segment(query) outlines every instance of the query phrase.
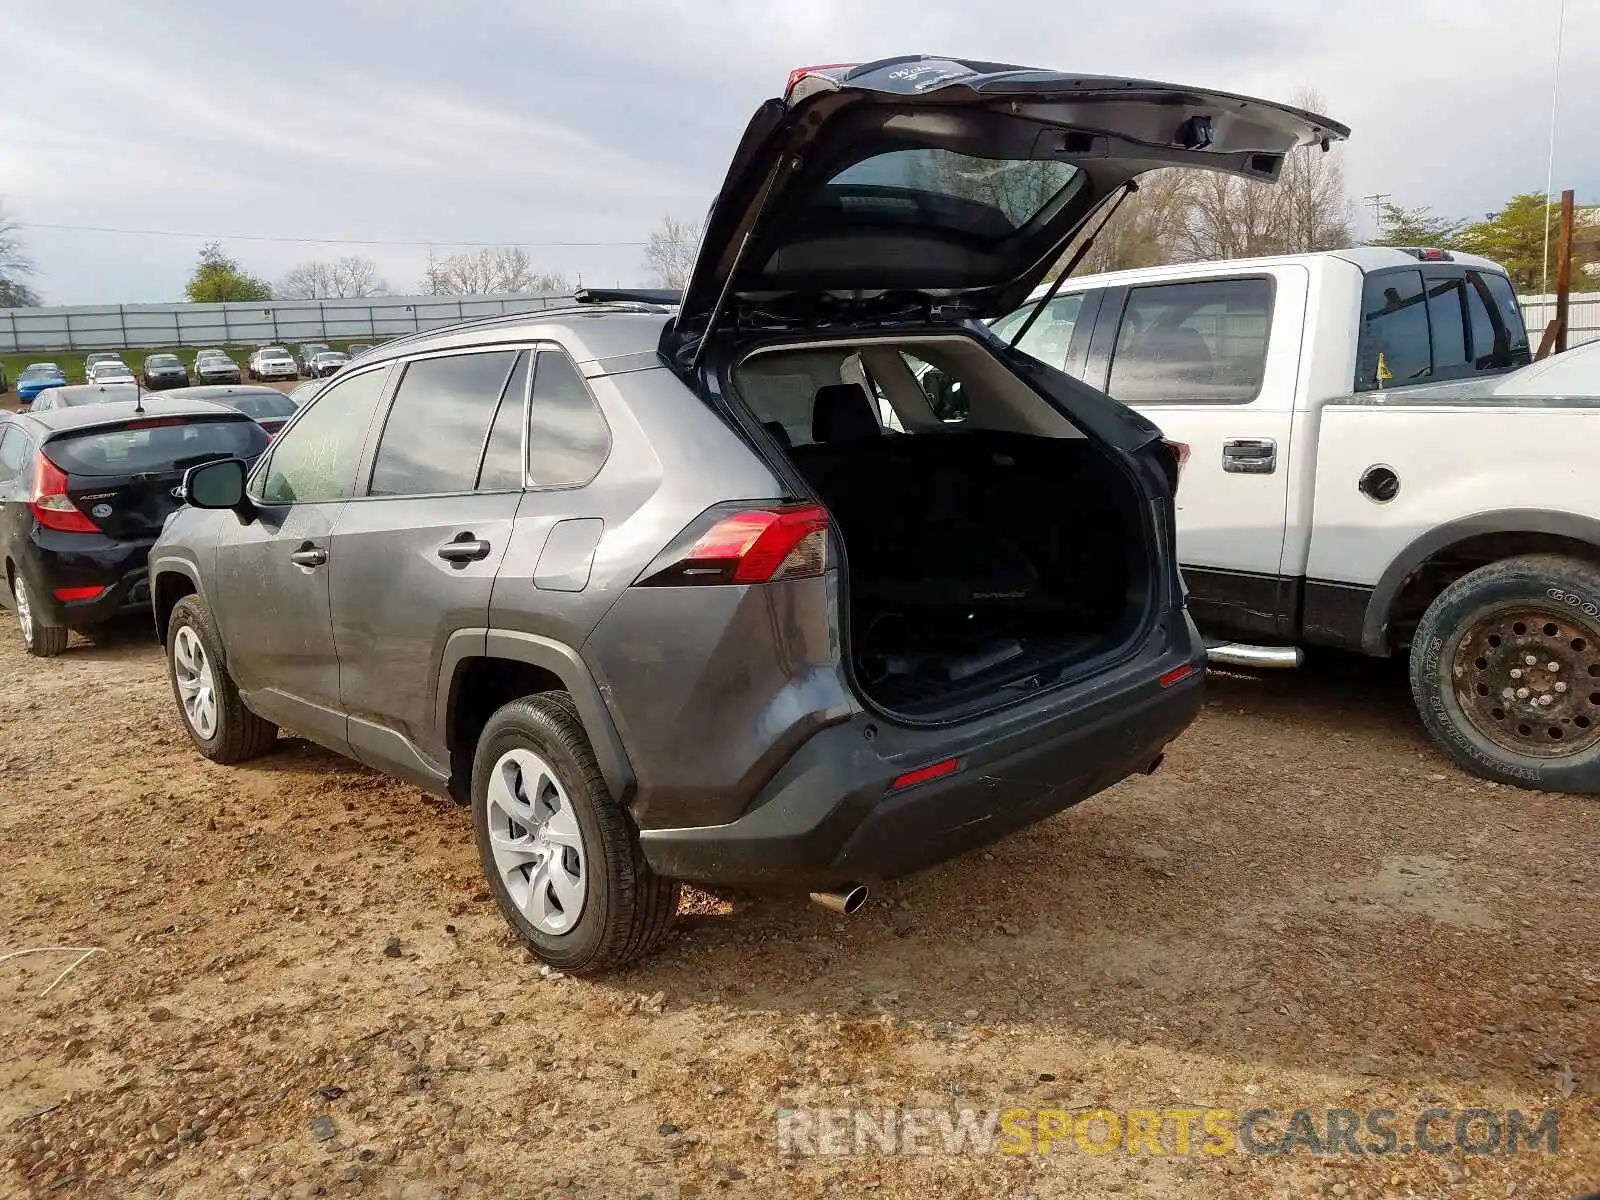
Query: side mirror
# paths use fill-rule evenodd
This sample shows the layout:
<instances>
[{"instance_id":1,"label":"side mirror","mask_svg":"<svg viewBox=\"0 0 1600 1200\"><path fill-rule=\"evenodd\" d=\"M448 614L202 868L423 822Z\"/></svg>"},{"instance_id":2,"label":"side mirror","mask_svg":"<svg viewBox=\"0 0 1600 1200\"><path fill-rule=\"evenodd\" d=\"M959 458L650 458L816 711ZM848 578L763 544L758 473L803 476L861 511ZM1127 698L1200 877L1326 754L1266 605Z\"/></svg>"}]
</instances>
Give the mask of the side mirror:
<instances>
[{"instance_id":1,"label":"side mirror","mask_svg":"<svg viewBox=\"0 0 1600 1200\"><path fill-rule=\"evenodd\" d=\"M190 468L185 475L181 489L184 502L195 508L215 510L238 510L245 502L246 463L237 458L228 458Z\"/></svg>"}]
</instances>

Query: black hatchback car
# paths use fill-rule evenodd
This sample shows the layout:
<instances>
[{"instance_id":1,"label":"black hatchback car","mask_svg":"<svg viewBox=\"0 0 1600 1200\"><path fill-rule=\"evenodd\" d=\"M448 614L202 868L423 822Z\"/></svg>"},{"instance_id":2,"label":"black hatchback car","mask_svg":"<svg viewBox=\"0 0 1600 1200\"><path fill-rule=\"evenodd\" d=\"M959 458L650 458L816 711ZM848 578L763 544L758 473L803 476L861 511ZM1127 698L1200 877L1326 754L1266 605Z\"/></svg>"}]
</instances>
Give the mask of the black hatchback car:
<instances>
[{"instance_id":1,"label":"black hatchback car","mask_svg":"<svg viewBox=\"0 0 1600 1200\"><path fill-rule=\"evenodd\" d=\"M0 600L16 615L27 652L44 658L64 650L69 630L82 630L130 610L144 610L150 603L146 568L149 549L170 513L182 505L180 486L187 468L221 458L255 459L268 444L268 434L254 421L236 410L201 401L152 398L86 405L33 413L0 413Z\"/></svg>"}]
</instances>

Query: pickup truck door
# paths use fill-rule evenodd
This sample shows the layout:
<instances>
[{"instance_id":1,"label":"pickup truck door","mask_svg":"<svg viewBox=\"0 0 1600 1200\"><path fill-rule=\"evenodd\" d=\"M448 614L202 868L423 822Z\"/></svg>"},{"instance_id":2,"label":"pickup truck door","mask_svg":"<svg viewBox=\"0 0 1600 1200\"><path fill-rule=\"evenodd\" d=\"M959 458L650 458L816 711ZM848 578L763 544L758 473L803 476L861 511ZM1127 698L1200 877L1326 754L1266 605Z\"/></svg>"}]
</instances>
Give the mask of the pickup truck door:
<instances>
[{"instance_id":1,"label":"pickup truck door","mask_svg":"<svg viewBox=\"0 0 1600 1200\"><path fill-rule=\"evenodd\" d=\"M1298 389L1309 275L1302 266L1246 270L1235 276L1207 276L1105 290L1084 368L1084 380L1144 413L1171 439L1191 447L1177 497L1178 548L1192 611L1201 628L1224 637L1292 639L1298 608L1296 572L1284 573L1285 535L1290 499L1289 443Z\"/></svg>"}]
</instances>

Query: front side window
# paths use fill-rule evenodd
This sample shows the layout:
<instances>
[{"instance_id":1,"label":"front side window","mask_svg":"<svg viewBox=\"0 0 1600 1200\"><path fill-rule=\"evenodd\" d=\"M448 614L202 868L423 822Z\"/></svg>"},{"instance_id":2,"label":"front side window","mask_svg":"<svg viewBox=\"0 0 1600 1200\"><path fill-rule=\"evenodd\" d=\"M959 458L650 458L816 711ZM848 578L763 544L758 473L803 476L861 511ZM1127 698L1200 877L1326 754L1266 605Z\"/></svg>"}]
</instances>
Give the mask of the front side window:
<instances>
[{"instance_id":1,"label":"front side window","mask_svg":"<svg viewBox=\"0 0 1600 1200\"><path fill-rule=\"evenodd\" d=\"M1207 280L1137 287L1130 290L1112 357L1108 391L1113 398L1128 404L1197 402L1246 403L1256 398L1263 380L1270 329L1273 291L1271 280L1262 277L1226 280Z\"/></svg>"},{"instance_id":2,"label":"front side window","mask_svg":"<svg viewBox=\"0 0 1600 1200\"><path fill-rule=\"evenodd\" d=\"M319 503L346 499L354 494L358 467L371 420L384 391L389 372L386 367L358 374L337 382L319 392L300 418L278 438L264 473L260 499L263 504Z\"/></svg>"},{"instance_id":3,"label":"front side window","mask_svg":"<svg viewBox=\"0 0 1600 1200\"><path fill-rule=\"evenodd\" d=\"M1432 353L1425 293L1420 271L1402 270L1369 275L1364 283L1356 384L1356 391L1367 391L1425 381L1432 373Z\"/></svg>"},{"instance_id":4,"label":"front side window","mask_svg":"<svg viewBox=\"0 0 1600 1200\"><path fill-rule=\"evenodd\" d=\"M512 350L451 355L414 361L406 366L383 429L368 491L373 497L462 493L474 490L485 439L518 352Z\"/></svg>"},{"instance_id":5,"label":"front side window","mask_svg":"<svg viewBox=\"0 0 1600 1200\"><path fill-rule=\"evenodd\" d=\"M1084 297L1084 293L1068 293L1054 297L1017 345L1018 349L1058 370L1064 369ZM1008 343L1032 312L1036 305L1031 304L995 322L992 328L997 337Z\"/></svg>"},{"instance_id":6,"label":"front side window","mask_svg":"<svg viewBox=\"0 0 1600 1200\"><path fill-rule=\"evenodd\" d=\"M528 443L529 474L536 487L571 487L588 483L599 471L610 451L609 429L575 366L562 351L544 351L538 355L533 386Z\"/></svg>"}]
</instances>

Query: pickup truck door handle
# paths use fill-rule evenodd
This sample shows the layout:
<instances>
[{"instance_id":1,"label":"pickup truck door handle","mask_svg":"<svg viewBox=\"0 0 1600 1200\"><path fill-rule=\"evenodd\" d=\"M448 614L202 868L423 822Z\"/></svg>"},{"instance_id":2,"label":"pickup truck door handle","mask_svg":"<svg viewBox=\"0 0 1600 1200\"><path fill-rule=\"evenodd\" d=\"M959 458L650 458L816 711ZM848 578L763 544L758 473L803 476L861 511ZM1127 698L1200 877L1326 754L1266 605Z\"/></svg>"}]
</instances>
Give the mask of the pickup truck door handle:
<instances>
[{"instance_id":1,"label":"pickup truck door handle","mask_svg":"<svg viewBox=\"0 0 1600 1200\"><path fill-rule=\"evenodd\" d=\"M326 548L315 546L308 543L298 548L289 555L290 561L301 567L310 568L320 567L328 561L328 552Z\"/></svg>"},{"instance_id":2,"label":"pickup truck door handle","mask_svg":"<svg viewBox=\"0 0 1600 1200\"><path fill-rule=\"evenodd\" d=\"M1222 449L1222 467L1226 473L1270 474L1276 471L1277 447L1274 439L1234 439L1224 443Z\"/></svg>"},{"instance_id":3,"label":"pickup truck door handle","mask_svg":"<svg viewBox=\"0 0 1600 1200\"><path fill-rule=\"evenodd\" d=\"M462 565L486 558L492 549L490 543L484 540L474 538L471 533L464 533L438 547L437 553L440 558L452 563Z\"/></svg>"}]
</instances>

